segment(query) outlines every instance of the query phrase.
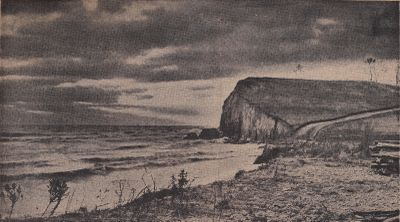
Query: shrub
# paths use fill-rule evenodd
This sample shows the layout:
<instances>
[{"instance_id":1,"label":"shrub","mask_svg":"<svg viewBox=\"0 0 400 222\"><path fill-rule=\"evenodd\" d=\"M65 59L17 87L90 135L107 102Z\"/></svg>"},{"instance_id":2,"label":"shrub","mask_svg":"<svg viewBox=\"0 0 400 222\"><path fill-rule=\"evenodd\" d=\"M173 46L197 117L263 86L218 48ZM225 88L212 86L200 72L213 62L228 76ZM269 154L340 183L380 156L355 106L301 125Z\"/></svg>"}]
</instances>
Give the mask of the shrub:
<instances>
[{"instance_id":1,"label":"shrub","mask_svg":"<svg viewBox=\"0 0 400 222\"><path fill-rule=\"evenodd\" d=\"M97 205L95 206L95 210L98 210L98 208L108 205L110 203L104 203L102 202L106 199L107 195L110 191L110 190L106 188L107 189L101 189L98 191L98 195L96 197L97 200L99 201L100 205ZM121 199L120 197L119 200Z\"/></svg>"},{"instance_id":2,"label":"shrub","mask_svg":"<svg viewBox=\"0 0 400 222\"><path fill-rule=\"evenodd\" d=\"M68 196L67 192L69 188L66 182L67 181L62 180L58 178L53 178L49 180L48 191L50 195L49 200L49 202L45 210L42 215L43 216L47 211L49 207L52 203L56 203L51 212L49 216L52 216L59 205L64 198Z\"/></svg>"},{"instance_id":3,"label":"shrub","mask_svg":"<svg viewBox=\"0 0 400 222\"><path fill-rule=\"evenodd\" d=\"M244 175L245 171L244 170L240 170L235 174L234 179L239 179L240 178Z\"/></svg>"},{"instance_id":4,"label":"shrub","mask_svg":"<svg viewBox=\"0 0 400 222\"><path fill-rule=\"evenodd\" d=\"M115 190L114 191L118 198L117 205L118 206L122 206L125 202L124 194L126 187L128 187L130 186L128 181L124 180L115 180L117 181L112 181L112 183L117 185L117 189Z\"/></svg>"},{"instance_id":5,"label":"shrub","mask_svg":"<svg viewBox=\"0 0 400 222\"><path fill-rule=\"evenodd\" d=\"M215 207L217 207L215 208L221 210L225 209L229 209L229 200L225 199L222 200L217 203Z\"/></svg>"},{"instance_id":6,"label":"shrub","mask_svg":"<svg viewBox=\"0 0 400 222\"><path fill-rule=\"evenodd\" d=\"M10 201L11 203L9 215L10 219L11 217L16 204L19 200L23 198L21 186L14 183L10 184L12 185L6 184L4 188L5 192L6 193L2 192L1 195L3 197L7 197Z\"/></svg>"},{"instance_id":7,"label":"shrub","mask_svg":"<svg viewBox=\"0 0 400 222\"><path fill-rule=\"evenodd\" d=\"M171 181L170 185L171 189L171 193L172 197L171 198L171 202L177 206L176 212L179 216L183 213L184 213L187 208L185 205L185 201L187 202L188 197L187 196L186 191L194 180L189 180L188 173L183 169L182 169L179 174L177 179L173 174L171 177Z\"/></svg>"}]
</instances>

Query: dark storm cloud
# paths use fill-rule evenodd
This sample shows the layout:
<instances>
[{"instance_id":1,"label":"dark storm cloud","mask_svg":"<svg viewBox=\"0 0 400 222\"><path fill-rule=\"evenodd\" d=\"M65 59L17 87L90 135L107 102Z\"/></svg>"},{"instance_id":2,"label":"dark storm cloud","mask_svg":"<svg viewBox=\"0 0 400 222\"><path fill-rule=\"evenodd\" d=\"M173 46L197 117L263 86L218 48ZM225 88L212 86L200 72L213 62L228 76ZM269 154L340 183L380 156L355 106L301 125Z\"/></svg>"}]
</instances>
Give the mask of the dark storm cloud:
<instances>
[{"instance_id":1,"label":"dark storm cloud","mask_svg":"<svg viewBox=\"0 0 400 222\"><path fill-rule=\"evenodd\" d=\"M24 102L32 102L40 104L68 104L77 101L99 103L115 103L119 92L107 91L99 89L78 87L70 88L61 88L53 86L60 82L58 81L39 80L29 81L4 81L0 82L0 96L1 94L0 103L5 104L21 101Z\"/></svg>"},{"instance_id":2,"label":"dark storm cloud","mask_svg":"<svg viewBox=\"0 0 400 222\"><path fill-rule=\"evenodd\" d=\"M44 13L55 11L62 11L63 15L53 21L40 22L24 26L19 29L16 36L2 36L2 56L24 58L34 57L55 58L57 59L9 71L11 73L54 75L71 75L89 78L101 78L113 76L125 76L147 81L159 81L189 79L202 79L230 75L240 70L240 66L253 66L296 61L308 61L330 59L357 58L372 54L380 58L396 58L398 54L398 12L396 3L342 2L338 3L330 2L323 3L310 1L293 3L274 1L263 2L255 1L239 1L234 4L223 1L173 2L179 6L169 9L162 5L153 9L144 9L141 13L146 19L132 20L113 20L111 15L122 15L133 2L127 1L98 1L98 12L92 13L86 12L80 1L55 1L45 7L44 2L32 3L34 7L29 12ZM152 72L157 66L131 66L121 61L124 57L138 55L145 50L169 46L184 46L188 49L157 59L160 65L177 65L180 69L167 72ZM12 8L20 12L28 12L20 5L6 2L4 10L10 13ZM100 20L102 11L111 12L109 20ZM73 62L59 58L82 57L82 62ZM318 23L319 18L329 20L331 24Z\"/></svg>"},{"instance_id":3,"label":"dark storm cloud","mask_svg":"<svg viewBox=\"0 0 400 222\"><path fill-rule=\"evenodd\" d=\"M98 117L101 123L101 111L96 111L76 102L80 102L115 105L121 93L144 93L146 89L134 89L129 92L120 92L81 87L65 88L55 87L60 83L74 81L81 79L100 79L122 77L151 82L199 79L209 79L234 75L247 67L254 67L291 62L355 59L362 59L368 54L380 59L397 59L399 54L399 20L398 3L390 2L288 1L151 1L97 0L97 7L90 9L80 0L3 0L1 4L2 20L1 51L1 59L22 60L39 59L24 65L4 65L0 70L0 75L24 75L40 77L48 77L53 80L7 81L0 82L0 102L5 105L21 101L38 104L37 110L53 112L57 123L72 121L81 122L96 122L94 117ZM148 107L149 111L175 115L198 115L190 110L170 110ZM141 56L143 61L132 63L126 62ZM118 122L129 115L118 114ZM149 94L141 99L152 99ZM112 121L114 117L107 117L107 121ZM34 110L36 107L24 107ZM31 114L22 114L28 118ZM152 50L157 52L151 55Z\"/></svg>"},{"instance_id":4,"label":"dark storm cloud","mask_svg":"<svg viewBox=\"0 0 400 222\"><path fill-rule=\"evenodd\" d=\"M101 111L91 109L86 106L74 104L65 104L55 105L32 103L28 103L19 106L11 105L0 105L0 117L2 120L1 125L14 125L19 124L28 125L32 124L59 125L136 125L165 125L176 124L176 122L168 120L153 117L151 118L129 114L118 114L108 115ZM48 111L41 111L46 110Z\"/></svg>"},{"instance_id":5,"label":"dark storm cloud","mask_svg":"<svg viewBox=\"0 0 400 222\"><path fill-rule=\"evenodd\" d=\"M6 14L29 13L34 13L41 14L59 11L67 11L75 6L73 4L82 4L78 1L72 0L1 0L1 10L2 14Z\"/></svg>"},{"instance_id":6,"label":"dark storm cloud","mask_svg":"<svg viewBox=\"0 0 400 222\"><path fill-rule=\"evenodd\" d=\"M88 107L104 107L108 108L108 107L112 108L116 110L127 109L131 108L136 109L144 110L145 111L149 111L160 114L174 115L191 116L195 116L199 114L200 113L196 110L187 108L171 107L166 107L146 106L130 105L110 104L100 104L102 103L95 104L91 104L87 103L89 104L82 104L87 106Z\"/></svg>"},{"instance_id":7,"label":"dark storm cloud","mask_svg":"<svg viewBox=\"0 0 400 222\"><path fill-rule=\"evenodd\" d=\"M98 3L98 9L101 10L113 13L122 11L124 7L125 6L129 5L131 3L130 1L122 0L99 0Z\"/></svg>"},{"instance_id":8,"label":"dark storm cloud","mask_svg":"<svg viewBox=\"0 0 400 222\"><path fill-rule=\"evenodd\" d=\"M182 12L168 11L162 8L150 11L143 11L143 14L149 18L143 21L130 21L100 22L96 21L96 15L93 17L84 14L84 9L72 11L61 18L51 22L42 22L23 27L18 30L19 37L4 36L2 40L4 48L4 56L29 56L44 57L61 55L66 56L79 56L91 57L116 52L124 54L132 54L139 53L141 50L156 47L163 47L171 45L181 45L188 44L205 40L211 40L218 35L229 32L233 27L224 27L215 22L205 20L201 15L195 12L191 14L182 9Z\"/></svg>"}]
</instances>

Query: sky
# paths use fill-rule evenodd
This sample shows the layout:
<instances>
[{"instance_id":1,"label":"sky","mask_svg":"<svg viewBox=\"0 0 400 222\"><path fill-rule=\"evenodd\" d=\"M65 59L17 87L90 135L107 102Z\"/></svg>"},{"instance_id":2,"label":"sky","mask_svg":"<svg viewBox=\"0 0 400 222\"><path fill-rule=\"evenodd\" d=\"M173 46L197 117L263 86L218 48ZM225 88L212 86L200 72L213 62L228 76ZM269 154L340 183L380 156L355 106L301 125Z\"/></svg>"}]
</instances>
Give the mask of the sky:
<instances>
[{"instance_id":1,"label":"sky","mask_svg":"<svg viewBox=\"0 0 400 222\"><path fill-rule=\"evenodd\" d=\"M1 0L0 110L1 124L100 124L123 125L183 125L218 126L224 100L234 88L238 80L251 76L332 80L369 80L370 76L366 58L373 57L376 61L372 68L374 81L394 85L399 59L399 7L397 2L285 1L141 1L119 0Z\"/></svg>"}]
</instances>

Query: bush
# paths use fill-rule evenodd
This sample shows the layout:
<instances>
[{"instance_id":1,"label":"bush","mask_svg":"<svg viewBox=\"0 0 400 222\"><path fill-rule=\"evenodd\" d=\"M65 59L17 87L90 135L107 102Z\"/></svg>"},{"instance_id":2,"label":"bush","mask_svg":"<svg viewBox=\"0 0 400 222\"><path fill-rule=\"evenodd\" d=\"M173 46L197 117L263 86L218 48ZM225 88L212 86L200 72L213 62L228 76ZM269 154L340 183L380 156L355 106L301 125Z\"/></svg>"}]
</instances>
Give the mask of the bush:
<instances>
[{"instance_id":1,"label":"bush","mask_svg":"<svg viewBox=\"0 0 400 222\"><path fill-rule=\"evenodd\" d=\"M190 189L191 182L193 182L193 180L189 180L188 175L188 173L183 169L182 169L177 178L173 175L171 177L171 181L170 185L171 189L171 193L172 197L171 198L171 203L176 204L177 210L176 208L176 212L179 216L183 214L182 213L186 212L187 208L184 203L187 202L188 198L186 191L189 187Z\"/></svg>"},{"instance_id":2,"label":"bush","mask_svg":"<svg viewBox=\"0 0 400 222\"><path fill-rule=\"evenodd\" d=\"M244 170L240 170L235 174L234 179L239 179L240 178L244 175L245 171Z\"/></svg>"},{"instance_id":3,"label":"bush","mask_svg":"<svg viewBox=\"0 0 400 222\"><path fill-rule=\"evenodd\" d=\"M10 201L11 203L9 215L10 219L11 217L16 204L19 200L23 198L21 186L14 183L10 184L12 185L6 184L4 188L5 192L6 193L2 192L1 195L2 198L7 197Z\"/></svg>"},{"instance_id":4,"label":"bush","mask_svg":"<svg viewBox=\"0 0 400 222\"><path fill-rule=\"evenodd\" d=\"M48 191L50 195L49 200L49 202L45 210L42 215L43 216L47 211L49 207L52 203L56 203L51 212L49 216L52 216L59 205L64 198L68 196L67 192L69 188L66 182L67 181L62 180L58 178L53 178L49 180Z\"/></svg>"}]
</instances>

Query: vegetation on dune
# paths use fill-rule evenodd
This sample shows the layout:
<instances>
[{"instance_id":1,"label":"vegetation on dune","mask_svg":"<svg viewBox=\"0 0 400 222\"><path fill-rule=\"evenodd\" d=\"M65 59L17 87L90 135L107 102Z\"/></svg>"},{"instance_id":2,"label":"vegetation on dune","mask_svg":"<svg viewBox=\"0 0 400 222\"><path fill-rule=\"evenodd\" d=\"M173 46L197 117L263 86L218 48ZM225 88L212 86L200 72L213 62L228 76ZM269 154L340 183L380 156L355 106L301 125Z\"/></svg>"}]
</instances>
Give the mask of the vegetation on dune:
<instances>
[{"instance_id":1,"label":"vegetation on dune","mask_svg":"<svg viewBox=\"0 0 400 222\"><path fill-rule=\"evenodd\" d=\"M10 184L12 185L6 184L4 187L4 191L1 192L0 195L1 200L5 203L6 198L7 199L10 201L10 206L9 217L10 219L12 215L16 204L19 200L23 199L22 189L21 186L15 183Z\"/></svg>"},{"instance_id":2,"label":"vegetation on dune","mask_svg":"<svg viewBox=\"0 0 400 222\"><path fill-rule=\"evenodd\" d=\"M47 211L51 204L55 203L55 204L50 212L49 216L53 215L63 199L64 199L70 194L67 192L69 188L67 182L59 178L53 178L49 180L48 190L49 194L49 202L45 210L42 215L43 216L45 215Z\"/></svg>"},{"instance_id":3,"label":"vegetation on dune","mask_svg":"<svg viewBox=\"0 0 400 222\"><path fill-rule=\"evenodd\" d=\"M382 108L399 106L398 93L396 86L382 84L371 82L343 81L294 80L289 79L269 78L247 78L247 79L239 81L234 91L251 104L256 104L261 110L274 116L278 116L293 125L303 124L302 123L332 118L358 112Z\"/></svg>"}]
</instances>

